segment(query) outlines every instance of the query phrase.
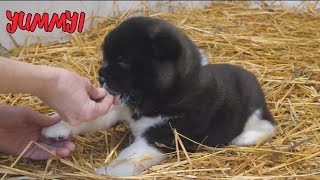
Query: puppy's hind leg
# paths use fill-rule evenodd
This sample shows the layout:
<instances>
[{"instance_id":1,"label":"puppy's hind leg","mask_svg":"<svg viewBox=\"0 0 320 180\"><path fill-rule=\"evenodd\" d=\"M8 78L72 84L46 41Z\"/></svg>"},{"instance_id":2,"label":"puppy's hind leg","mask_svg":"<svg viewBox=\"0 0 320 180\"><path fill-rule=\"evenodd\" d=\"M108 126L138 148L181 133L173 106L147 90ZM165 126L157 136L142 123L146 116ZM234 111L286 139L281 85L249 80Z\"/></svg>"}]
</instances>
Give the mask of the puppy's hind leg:
<instances>
[{"instance_id":1,"label":"puppy's hind leg","mask_svg":"<svg viewBox=\"0 0 320 180\"><path fill-rule=\"evenodd\" d=\"M261 119L261 111L262 110L258 109L254 111L254 112L248 119L244 127L243 132L230 142L232 143L230 144L239 145L254 145L258 143L262 140L263 141L267 140L268 138L272 136L273 133L275 128L273 124L269 121L264 119Z\"/></svg>"},{"instance_id":2,"label":"puppy's hind leg","mask_svg":"<svg viewBox=\"0 0 320 180\"><path fill-rule=\"evenodd\" d=\"M109 112L103 116L100 117L95 120L89 122L85 122L81 124L78 126L73 126L69 124L64 121L60 121L60 122L52 126L45 128L42 129L42 135L48 138L52 139L61 140L66 139L71 135L75 135L88 132L94 132L103 129L110 128L120 120L127 120L132 117L130 117L130 113L127 107L123 106L112 106ZM57 114L53 115L56 116Z\"/></svg>"}]
</instances>

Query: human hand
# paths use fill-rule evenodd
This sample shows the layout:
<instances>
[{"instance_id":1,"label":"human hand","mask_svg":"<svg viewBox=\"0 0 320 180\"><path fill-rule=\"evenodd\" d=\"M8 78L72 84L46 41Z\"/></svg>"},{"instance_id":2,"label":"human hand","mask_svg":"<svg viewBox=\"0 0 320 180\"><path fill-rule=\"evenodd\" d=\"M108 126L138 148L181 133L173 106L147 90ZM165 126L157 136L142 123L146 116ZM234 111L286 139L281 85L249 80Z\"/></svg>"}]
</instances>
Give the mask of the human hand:
<instances>
[{"instance_id":1,"label":"human hand","mask_svg":"<svg viewBox=\"0 0 320 180\"><path fill-rule=\"evenodd\" d=\"M25 107L21 106L2 106L0 109L0 152L17 156L22 152L31 141L35 141L53 153L59 156L64 157L68 156L75 148L75 144L70 141L61 141L59 142L47 139L41 135L41 131L43 127L47 127L53 125L57 123L61 120L59 117L51 118ZM23 157L28 158L35 160L44 160L54 156L36 145L34 143L26 152Z\"/></svg>"},{"instance_id":2,"label":"human hand","mask_svg":"<svg viewBox=\"0 0 320 180\"><path fill-rule=\"evenodd\" d=\"M40 99L55 110L59 114L62 119L72 125L78 125L83 122L93 120L105 114L110 108L113 103L114 99L113 95L108 94L106 90L102 88L96 88L91 84L89 79L80 76L76 74L61 68L53 68L57 77L54 81L48 82L48 87L43 90L42 91L39 96ZM95 101L102 99L99 103Z\"/></svg>"}]
</instances>

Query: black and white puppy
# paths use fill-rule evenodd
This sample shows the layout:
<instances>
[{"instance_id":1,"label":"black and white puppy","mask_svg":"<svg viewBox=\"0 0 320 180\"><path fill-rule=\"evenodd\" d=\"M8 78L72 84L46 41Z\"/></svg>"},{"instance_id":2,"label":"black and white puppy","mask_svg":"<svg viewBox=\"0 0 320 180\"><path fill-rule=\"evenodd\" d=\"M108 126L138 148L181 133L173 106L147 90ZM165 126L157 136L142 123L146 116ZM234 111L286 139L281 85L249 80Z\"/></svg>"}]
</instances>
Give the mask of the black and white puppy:
<instances>
[{"instance_id":1,"label":"black and white puppy","mask_svg":"<svg viewBox=\"0 0 320 180\"><path fill-rule=\"evenodd\" d=\"M94 121L85 123L77 127L72 127L63 121L51 127L43 129L43 134L49 138L67 137L72 134L76 134L110 127L120 121L128 123L134 138L134 142L120 153L118 157L108 165L97 170L98 174L114 176L125 176L138 175L152 166L159 163L167 158L166 153L175 150L173 127L180 133L194 140L213 147L232 144L237 145L251 145L267 139L274 131L275 122L267 107L263 92L253 74L239 67L227 64L201 65L201 61L205 58L191 40L174 26L162 20L144 17L134 17L126 20L107 35L102 46L103 52L103 64L99 71L99 80L101 85L114 95L120 96L121 105L114 105L108 113ZM184 146L191 151L193 147L192 142L184 141ZM163 144L171 148L158 147L156 143Z\"/></svg>"}]
</instances>

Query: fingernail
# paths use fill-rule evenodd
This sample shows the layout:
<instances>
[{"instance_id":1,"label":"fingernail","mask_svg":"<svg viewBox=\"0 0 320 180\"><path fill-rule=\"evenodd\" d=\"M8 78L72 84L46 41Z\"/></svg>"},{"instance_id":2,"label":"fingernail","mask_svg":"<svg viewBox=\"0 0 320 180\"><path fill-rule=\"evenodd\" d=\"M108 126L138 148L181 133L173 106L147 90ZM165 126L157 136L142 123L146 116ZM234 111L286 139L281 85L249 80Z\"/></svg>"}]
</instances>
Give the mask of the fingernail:
<instances>
[{"instance_id":1,"label":"fingernail","mask_svg":"<svg viewBox=\"0 0 320 180\"><path fill-rule=\"evenodd\" d=\"M106 90L103 88L98 88L99 97L100 96L106 96L108 94Z\"/></svg>"}]
</instances>

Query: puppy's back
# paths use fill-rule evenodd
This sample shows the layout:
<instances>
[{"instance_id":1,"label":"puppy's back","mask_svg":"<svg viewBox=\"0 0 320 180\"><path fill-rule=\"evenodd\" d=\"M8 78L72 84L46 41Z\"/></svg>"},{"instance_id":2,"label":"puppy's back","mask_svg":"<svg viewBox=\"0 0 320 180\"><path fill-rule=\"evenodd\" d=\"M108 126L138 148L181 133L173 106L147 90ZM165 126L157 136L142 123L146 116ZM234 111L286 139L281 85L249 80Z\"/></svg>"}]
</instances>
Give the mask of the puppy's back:
<instances>
[{"instance_id":1,"label":"puppy's back","mask_svg":"<svg viewBox=\"0 0 320 180\"><path fill-rule=\"evenodd\" d=\"M209 79L213 78L217 84L216 86L222 90L227 96L224 97L224 101L227 103L227 107L229 107L236 111L242 112L246 116L252 114L255 110L260 109L262 110L262 118L274 123L273 118L268 109L265 100L265 95L255 75L241 67L229 64L210 64L210 65L202 67L202 74L206 74L206 76L210 76ZM206 78L205 76L201 78Z\"/></svg>"}]
</instances>

